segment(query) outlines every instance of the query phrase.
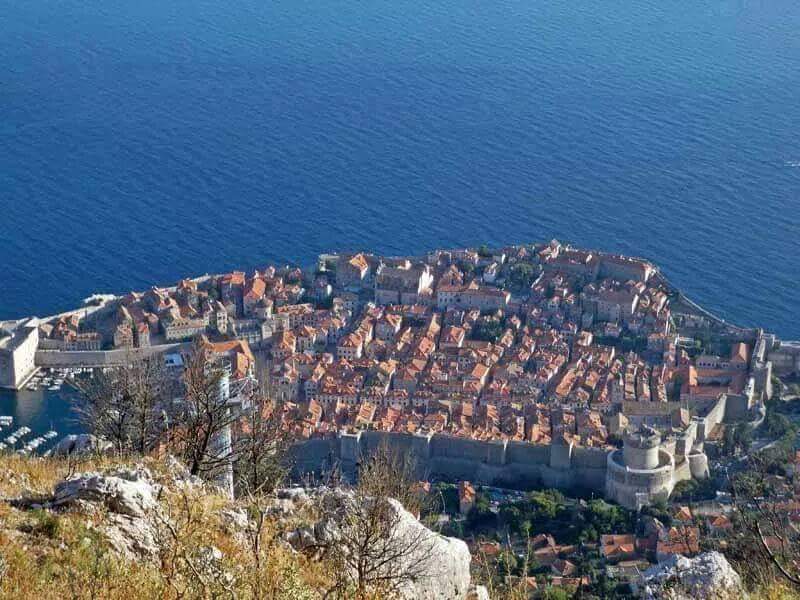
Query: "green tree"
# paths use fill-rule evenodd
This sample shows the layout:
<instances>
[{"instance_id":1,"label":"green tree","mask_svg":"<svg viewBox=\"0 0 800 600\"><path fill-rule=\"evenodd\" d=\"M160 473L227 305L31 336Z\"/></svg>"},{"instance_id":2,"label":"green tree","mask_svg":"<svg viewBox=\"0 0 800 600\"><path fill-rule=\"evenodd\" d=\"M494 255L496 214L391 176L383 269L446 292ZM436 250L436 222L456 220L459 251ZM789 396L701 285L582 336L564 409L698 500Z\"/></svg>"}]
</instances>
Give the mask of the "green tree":
<instances>
[{"instance_id":1,"label":"green tree","mask_svg":"<svg viewBox=\"0 0 800 600\"><path fill-rule=\"evenodd\" d=\"M516 263L510 270L509 276L509 280L513 288L520 290L529 288L536 278L536 270L531 263Z\"/></svg>"},{"instance_id":2,"label":"green tree","mask_svg":"<svg viewBox=\"0 0 800 600\"><path fill-rule=\"evenodd\" d=\"M564 496L556 490L546 490L544 491L535 491L530 493L528 497L533 515L535 520L541 521L544 520L553 520L566 508L564 504Z\"/></svg>"},{"instance_id":3,"label":"green tree","mask_svg":"<svg viewBox=\"0 0 800 600\"><path fill-rule=\"evenodd\" d=\"M737 424L734 430L734 445L743 452L748 452L753 440L753 435L752 426L747 423Z\"/></svg>"},{"instance_id":4,"label":"green tree","mask_svg":"<svg viewBox=\"0 0 800 600\"><path fill-rule=\"evenodd\" d=\"M485 319L478 322L473 329L472 334L473 339L495 343L499 339L503 332L503 325L498 319Z\"/></svg>"},{"instance_id":5,"label":"green tree","mask_svg":"<svg viewBox=\"0 0 800 600\"><path fill-rule=\"evenodd\" d=\"M542 600L569 600L570 596L566 590L560 587L547 586L543 591L541 596Z\"/></svg>"},{"instance_id":6,"label":"green tree","mask_svg":"<svg viewBox=\"0 0 800 600\"><path fill-rule=\"evenodd\" d=\"M483 493L478 493L475 506L470 511L467 516L466 522L468 529L475 531L491 529L496 527L497 521L496 515L492 511L487 497Z\"/></svg>"}]
</instances>

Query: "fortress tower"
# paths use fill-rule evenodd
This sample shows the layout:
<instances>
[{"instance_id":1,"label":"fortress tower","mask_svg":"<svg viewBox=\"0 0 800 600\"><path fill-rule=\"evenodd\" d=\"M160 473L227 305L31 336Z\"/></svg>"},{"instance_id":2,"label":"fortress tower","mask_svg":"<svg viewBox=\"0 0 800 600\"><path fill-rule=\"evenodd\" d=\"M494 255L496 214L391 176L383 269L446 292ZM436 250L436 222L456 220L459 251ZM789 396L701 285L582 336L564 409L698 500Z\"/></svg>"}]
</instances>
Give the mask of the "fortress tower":
<instances>
[{"instance_id":1,"label":"fortress tower","mask_svg":"<svg viewBox=\"0 0 800 600\"><path fill-rule=\"evenodd\" d=\"M635 431L626 432L624 439L624 462L626 466L632 469L648 470L657 468L659 465L659 447L661 443L661 436L654 428L643 426Z\"/></svg>"},{"instance_id":2,"label":"fortress tower","mask_svg":"<svg viewBox=\"0 0 800 600\"><path fill-rule=\"evenodd\" d=\"M626 432L624 439L624 447L622 451L618 450L609 453L607 462L606 485L606 497L615 500L627 508L638 510L643 506L668 498L675 484L675 460L673 455L661 447L661 436L659 432L647 426L642 426L637 430Z\"/></svg>"}]
</instances>

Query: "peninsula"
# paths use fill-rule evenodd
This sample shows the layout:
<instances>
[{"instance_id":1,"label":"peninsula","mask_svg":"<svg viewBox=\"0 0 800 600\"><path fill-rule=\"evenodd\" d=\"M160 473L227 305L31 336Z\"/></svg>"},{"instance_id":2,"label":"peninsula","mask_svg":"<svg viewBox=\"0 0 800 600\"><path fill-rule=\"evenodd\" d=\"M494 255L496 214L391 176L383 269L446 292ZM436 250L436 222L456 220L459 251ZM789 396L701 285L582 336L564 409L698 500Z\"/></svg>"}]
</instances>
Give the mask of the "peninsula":
<instances>
[{"instance_id":1,"label":"peninsula","mask_svg":"<svg viewBox=\"0 0 800 600\"><path fill-rule=\"evenodd\" d=\"M722 550L744 569L748 563L736 545L735 525L753 506L732 501L732 489L752 473L797 472L800 453L794 454L797 429L785 415L793 410L780 377L798 373L800 347L760 330L736 327L689 301L649 260L571 247L554 240L548 243L433 251L423 256L384 257L364 252L322 254L313 268L267 266L254 271L208 275L121 296L95 295L80 309L44 319L30 318L0 324L0 384L13 389L36 388L40 370L62 374L96 370L112 374L143 364L160 365L175 382L197 375L198 354L221 374L212 395L227 416L206 451L219 465L206 476L224 496L236 496L236 466L243 458L233 452L267 413L288 440L286 478L319 491L359 481L364 465L386 460L386 452L410 460L402 478L414 493L437 498L433 512L450 535L467 540L472 557L488 561L490 580L505 570L508 551L534 561L502 579L505 588L601 589L609 579L638 591L654 576L641 574L707 548ZM771 508L795 521L797 475L770 479ZM76 455L111 447L103 437L72 435L47 452ZM149 454L158 458L173 431L151 406L144 414L154 419ZM696 569L729 570L721 554L698 555ZM6 458L35 453L12 438L1 452ZM761 452L770 461L768 469L747 466ZM592 564L593 576L580 575L579 560ZM159 409L175 408L175 396L167 395Z\"/></svg>"},{"instance_id":2,"label":"peninsula","mask_svg":"<svg viewBox=\"0 0 800 600\"><path fill-rule=\"evenodd\" d=\"M334 460L352 471L361 453L387 439L417 451L429 472L442 477L518 487L583 485L633 509L667 497L679 481L710 476L704 443L718 439L724 422L759 422L771 392L772 364L777 360L784 371L795 369L799 355L769 334L730 325L691 303L647 260L575 248L554 240L549 243L434 251L424 256L384 257L362 252L322 255L314 269L268 266L252 273L236 272L179 281L176 286L114 296L95 296L86 308L47 319L7 323L0 344L0 385L21 388L37 369L103 368L118 365L137 355L177 355L198 335L232 360L234 379L260 377L300 420L297 436L308 441L296 461L300 470L320 473Z\"/></svg>"}]
</instances>

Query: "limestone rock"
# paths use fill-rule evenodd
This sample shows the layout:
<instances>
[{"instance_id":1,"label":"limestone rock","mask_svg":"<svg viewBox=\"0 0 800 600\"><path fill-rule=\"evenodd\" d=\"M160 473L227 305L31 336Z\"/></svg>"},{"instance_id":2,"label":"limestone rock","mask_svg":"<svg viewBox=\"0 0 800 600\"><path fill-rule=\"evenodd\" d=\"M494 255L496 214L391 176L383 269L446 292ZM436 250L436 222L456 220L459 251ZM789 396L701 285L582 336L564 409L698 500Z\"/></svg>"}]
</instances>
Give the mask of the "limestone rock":
<instances>
[{"instance_id":1,"label":"limestone rock","mask_svg":"<svg viewBox=\"0 0 800 600\"><path fill-rule=\"evenodd\" d=\"M276 490L276 498L272 503L267 513L275 517L284 517L293 515L301 508L309 504L310 498L305 489L297 487L298 488L286 488Z\"/></svg>"},{"instance_id":2,"label":"limestone rock","mask_svg":"<svg viewBox=\"0 0 800 600\"><path fill-rule=\"evenodd\" d=\"M240 507L229 507L221 510L219 514L222 530L231 536L240 546L249 547L251 541L251 537L256 531L255 523L251 523L247 511Z\"/></svg>"},{"instance_id":3,"label":"limestone rock","mask_svg":"<svg viewBox=\"0 0 800 600\"><path fill-rule=\"evenodd\" d=\"M276 492L277 499L291 500L295 505L300 506L307 504L310 500L309 496L305 489L300 487L296 487L294 488L288 488L278 489Z\"/></svg>"},{"instance_id":4,"label":"limestone rock","mask_svg":"<svg viewBox=\"0 0 800 600\"><path fill-rule=\"evenodd\" d=\"M191 474L187 466L177 458L168 454L164 462L168 474L172 484L177 487L192 488L202 487L204 483L200 477Z\"/></svg>"},{"instance_id":5,"label":"limestone rock","mask_svg":"<svg viewBox=\"0 0 800 600\"><path fill-rule=\"evenodd\" d=\"M120 514L110 513L101 529L112 548L121 555L129 559L144 558L150 558L156 556L159 549L156 540L155 528L150 520L142 518L138 518Z\"/></svg>"},{"instance_id":6,"label":"limestone rock","mask_svg":"<svg viewBox=\"0 0 800 600\"><path fill-rule=\"evenodd\" d=\"M50 504L54 507L64 507L73 505L80 501L102 504L111 512L135 517L143 517L156 506L156 499L159 489L145 469L122 469L109 474L89 473L81 474L59 483L55 486L53 499Z\"/></svg>"},{"instance_id":7,"label":"limestone rock","mask_svg":"<svg viewBox=\"0 0 800 600\"><path fill-rule=\"evenodd\" d=\"M247 513L244 509L238 508L225 508L220 513L220 517L222 524L226 531L235 534L245 533L249 527L249 521Z\"/></svg>"},{"instance_id":8,"label":"limestone rock","mask_svg":"<svg viewBox=\"0 0 800 600\"><path fill-rule=\"evenodd\" d=\"M196 570L204 575L204 577L212 580L223 586L228 586L232 583L234 578L225 568L223 560L224 556L221 550L213 546L205 546L197 549L192 559Z\"/></svg>"},{"instance_id":9,"label":"limestone rock","mask_svg":"<svg viewBox=\"0 0 800 600\"><path fill-rule=\"evenodd\" d=\"M403 553L385 568L394 572L413 571L418 575L412 580L402 582L398 591L401 598L420 600L467 600L470 586L470 567L471 557L467 545L461 540L445 537L426 528L396 500L389 499L387 509L393 526L391 536L395 548L406 547L413 549L408 553ZM357 498L353 493L339 489L321 491L315 500L322 518L312 529L295 530L286 537L295 549L310 548L333 548L347 555L351 550L346 546L355 535L347 528L356 527L357 520L349 518L356 511L363 511L368 503L376 501L369 498Z\"/></svg>"},{"instance_id":10,"label":"limestone rock","mask_svg":"<svg viewBox=\"0 0 800 600\"><path fill-rule=\"evenodd\" d=\"M109 451L113 445L108 441L90 434L73 434L63 437L54 448L54 455L65 456L75 454L92 454L103 453Z\"/></svg>"},{"instance_id":11,"label":"limestone rock","mask_svg":"<svg viewBox=\"0 0 800 600\"><path fill-rule=\"evenodd\" d=\"M645 599L660 600L737 600L746 596L740 577L721 553L713 551L701 554L692 559L677 555L672 556L667 560L648 569L643 576L642 595Z\"/></svg>"},{"instance_id":12,"label":"limestone rock","mask_svg":"<svg viewBox=\"0 0 800 600\"><path fill-rule=\"evenodd\" d=\"M489 592L485 586L480 585L476 585L471 587L468 593L467 600L490 600Z\"/></svg>"},{"instance_id":13,"label":"limestone rock","mask_svg":"<svg viewBox=\"0 0 800 600\"><path fill-rule=\"evenodd\" d=\"M286 540L294 550L304 550L316 544L316 539L314 531L311 528L303 527L287 533Z\"/></svg>"}]
</instances>

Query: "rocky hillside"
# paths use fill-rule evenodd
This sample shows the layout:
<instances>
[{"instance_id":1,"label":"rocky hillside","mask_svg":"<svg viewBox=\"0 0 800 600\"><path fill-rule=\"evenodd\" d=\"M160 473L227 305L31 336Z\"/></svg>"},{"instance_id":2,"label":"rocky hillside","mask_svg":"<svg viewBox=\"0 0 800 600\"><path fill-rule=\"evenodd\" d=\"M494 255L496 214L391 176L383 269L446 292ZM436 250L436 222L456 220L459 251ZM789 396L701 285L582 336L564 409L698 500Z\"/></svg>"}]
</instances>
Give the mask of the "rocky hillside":
<instances>
[{"instance_id":1,"label":"rocky hillside","mask_svg":"<svg viewBox=\"0 0 800 600\"><path fill-rule=\"evenodd\" d=\"M450 600L487 597L485 591L470 585L470 555L465 542L431 532L394 500L383 502L357 497L352 491L284 489L269 497L232 501L192 476L174 458L165 461L141 460L126 464L102 458L74 460L0 456L0 598L240 598L293 599L332 597L348 598L360 593L365 598L393 597ZM363 532L370 529L385 538L365 553L356 547L365 543Z\"/></svg>"},{"instance_id":2,"label":"rocky hillside","mask_svg":"<svg viewBox=\"0 0 800 600\"><path fill-rule=\"evenodd\" d=\"M0 455L0 598L28 599L97 598L252 598L298 600L321 598L488 600L490 592L472 581L470 570L473 561L465 542L433 533L393 499L379 500L341 489L282 489L268 497L231 500L188 473L177 459L122 461L105 458L30 458ZM710 552L688 560L680 556L648 570L638 596L657 599L732 599L746 596L739 577L720 553ZM792 598L786 590L768 589L750 598ZM529 595L495 592L492 600L521 600Z\"/></svg>"}]
</instances>

